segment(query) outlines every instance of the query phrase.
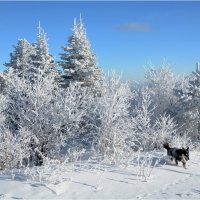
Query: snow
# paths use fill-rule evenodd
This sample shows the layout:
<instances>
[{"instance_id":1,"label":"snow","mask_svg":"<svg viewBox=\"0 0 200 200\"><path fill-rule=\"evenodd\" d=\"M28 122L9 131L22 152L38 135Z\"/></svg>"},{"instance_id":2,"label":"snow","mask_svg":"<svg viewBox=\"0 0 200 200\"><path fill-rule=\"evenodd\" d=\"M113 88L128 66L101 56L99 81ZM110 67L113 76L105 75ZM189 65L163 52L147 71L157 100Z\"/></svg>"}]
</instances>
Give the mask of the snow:
<instances>
[{"instance_id":1,"label":"snow","mask_svg":"<svg viewBox=\"0 0 200 200\"><path fill-rule=\"evenodd\" d=\"M187 165L187 169L184 169L181 165L177 166L166 158L161 160L160 164L152 170L151 175L146 181L137 175L136 167L130 166L124 169L106 165L89 162L81 162L71 163L68 167L65 175L67 174L69 179L57 184L46 184L28 180L26 176L21 173L15 173L15 177L12 172L0 173L0 199L77 199L200 199L200 152L191 152L190 159ZM165 155L164 151L159 153Z\"/></svg>"}]
</instances>

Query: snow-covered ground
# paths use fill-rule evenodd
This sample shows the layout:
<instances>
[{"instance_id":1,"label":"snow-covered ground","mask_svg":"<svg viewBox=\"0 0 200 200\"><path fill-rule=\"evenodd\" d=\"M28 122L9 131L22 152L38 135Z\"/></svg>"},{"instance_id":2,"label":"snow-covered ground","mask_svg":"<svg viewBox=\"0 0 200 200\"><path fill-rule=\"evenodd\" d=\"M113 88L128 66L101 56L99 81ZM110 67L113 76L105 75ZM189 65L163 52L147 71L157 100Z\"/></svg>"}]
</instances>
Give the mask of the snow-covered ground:
<instances>
[{"instance_id":1,"label":"snow-covered ground","mask_svg":"<svg viewBox=\"0 0 200 200\"><path fill-rule=\"evenodd\" d=\"M0 199L76 199L200 199L200 152L192 152L188 163L187 164L187 169L184 169L181 165L177 166L169 161L162 163L153 169L150 177L147 178L147 181L137 175L137 167L128 167L124 169L92 163L76 163L70 166L66 170L65 174L69 179L56 185L50 184L43 184L29 180L24 176L15 174L15 177L11 177L11 173L2 173L0 176Z\"/></svg>"}]
</instances>

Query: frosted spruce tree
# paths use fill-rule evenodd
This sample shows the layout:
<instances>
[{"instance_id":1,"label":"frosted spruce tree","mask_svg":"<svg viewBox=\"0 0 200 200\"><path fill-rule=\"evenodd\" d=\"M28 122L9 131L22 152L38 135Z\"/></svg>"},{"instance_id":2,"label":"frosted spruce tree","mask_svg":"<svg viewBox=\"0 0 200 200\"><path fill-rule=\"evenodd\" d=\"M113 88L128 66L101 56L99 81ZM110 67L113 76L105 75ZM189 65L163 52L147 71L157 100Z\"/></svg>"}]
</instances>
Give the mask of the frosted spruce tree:
<instances>
[{"instance_id":1,"label":"frosted spruce tree","mask_svg":"<svg viewBox=\"0 0 200 200\"><path fill-rule=\"evenodd\" d=\"M5 84L6 84L5 93L7 94L10 90L10 86L14 80L15 77L18 77L19 79L23 79L29 82L31 76L33 71L33 65L32 60L33 62L33 56L35 56L35 50L33 47L27 40L23 39L19 39L17 44L18 45L14 46L14 50L10 55L10 60L8 63L4 63L7 68L4 74ZM19 129L17 122L19 120L17 115L12 115L12 106L6 102L6 107L1 111L4 113L5 117L5 127L8 128L13 131ZM16 94L12 93L11 92L11 94L14 100Z\"/></svg>"},{"instance_id":2,"label":"frosted spruce tree","mask_svg":"<svg viewBox=\"0 0 200 200\"><path fill-rule=\"evenodd\" d=\"M10 60L7 64L6 62L5 65L7 68L7 72L12 68L14 74L18 75L20 77L25 77L29 76L32 70L32 61L34 54L35 56L35 51L31 44L25 39L19 39L17 44L18 45L14 46L14 50L11 54L10 52Z\"/></svg>"},{"instance_id":3,"label":"frosted spruce tree","mask_svg":"<svg viewBox=\"0 0 200 200\"><path fill-rule=\"evenodd\" d=\"M34 85L39 85L46 81L50 83L48 87L52 87L55 89L56 87L54 83L58 73L55 68L55 64L53 58L48 51L48 46L46 38L44 31L39 25L38 30L37 41L32 46L25 40L19 40L16 48L15 46L15 51L11 55L11 59L10 63L6 64L7 70L5 77L8 86L7 88L7 92L9 95L9 102L6 109L6 126L14 131L19 130L19 119L17 111L13 116L13 106L11 102L11 99L17 102L19 98L15 99L17 94L14 94L15 88L13 87L9 87L16 80L16 76L23 80L25 85L31 85L32 89L34 89ZM24 95L26 94L26 90L24 90ZM11 93L11 88L14 90ZM45 78L47 80L41 80Z\"/></svg>"},{"instance_id":4,"label":"frosted spruce tree","mask_svg":"<svg viewBox=\"0 0 200 200\"><path fill-rule=\"evenodd\" d=\"M64 87L68 87L71 81L72 82L77 82L81 84L83 86L90 87L93 91L95 93L101 93L102 89L102 74L100 69L98 68L96 59L94 54L92 51L89 40L87 39L86 32L83 22L81 17L80 16L80 21L77 25L76 20L74 18L73 34L69 37L68 41L68 45L63 47L64 53L60 53L61 59L62 60L58 63L63 69L64 73L62 76L61 85Z\"/></svg>"},{"instance_id":5,"label":"frosted spruce tree","mask_svg":"<svg viewBox=\"0 0 200 200\"><path fill-rule=\"evenodd\" d=\"M6 100L4 111L5 117L4 126L10 130L14 135L19 135L22 128L26 128L30 133L30 147L33 151L33 155L31 158L36 164L40 164L42 161L40 154L45 154L45 148L50 144L55 145L55 142L48 138L58 138L56 131L47 123L49 122L53 124L52 120L56 120L46 112L51 111L52 115L55 116L55 114L52 110L56 109L55 108L55 97L58 90L57 83L56 85L55 80L58 74L56 70L54 60L52 55L48 51L48 46L45 33L43 29L39 25L38 30L37 41L32 46L34 54L31 54L30 59L27 65L29 64L30 70L27 77L23 76L18 76L15 72L15 68L9 67L7 71L6 78L9 82L6 93ZM43 120L42 117L45 117L46 120ZM40 126L42 130L38 131ZM21 67L24 67L23 62ZM35 156L34 160L32 158ZM23 51L22 54L23 57Z\"/></svg>"},{"instance_id":6,"label":"frosted spruce tree","mask_svg":"<svg viewBox=\"0 0 200 200\"><path fill-rule=\"evenodd\" d=\"M48 45L46 35L44 31L41 27L39 22L37 38L36 43L33 44L33 46L35 50L35 55L33 58L33 66L34 74L33 78L36 79L40 77L41 78L47 76L54 76L54 78L58 78L58 73L56 69L56 64L55 64L53 56L49 53Z\"/></svg>"}]
</instances>

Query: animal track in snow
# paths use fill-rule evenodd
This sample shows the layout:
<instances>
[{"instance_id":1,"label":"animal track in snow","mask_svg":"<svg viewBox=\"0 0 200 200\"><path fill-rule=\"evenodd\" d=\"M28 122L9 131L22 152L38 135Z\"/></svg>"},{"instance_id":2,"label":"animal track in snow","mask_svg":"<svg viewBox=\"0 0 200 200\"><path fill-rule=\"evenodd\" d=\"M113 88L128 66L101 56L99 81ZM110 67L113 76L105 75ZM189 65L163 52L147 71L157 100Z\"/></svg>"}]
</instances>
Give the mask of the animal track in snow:
<instances>
[{"instance_id":1,"label":"animal track in snow","mask_svg":"<svg viewBox=\"0 0 200 200\"><path fill-rule=\"evenodd\" d=\"M153 199L153 198L155 195L160 197L161 196L167 195L167 191L174 186L179 184L182 183L183 183L193 176L191 173L190 175L186 175L186 176L175 181L169 184L165 184L164 186L157 190L155 190L151 193L147 193L140 195L137 196L138 199L143 199L148 198L146 199L150 198ZM189 197L194 194L191 194L190 192L187 192L183 193L178 193L174 195L181 197L179 198L181 198L185 196Z\"/></svg>"},{"instance_id":2,"label":"animal track in snow","mask_svg":"<svg viewBox=\"0 0 200 200\"><path fill-rule=\"evenodd\" d=\"M0 199L8 199L8 195L10 194L0 194Z\"/></svg>"}]
</instances>

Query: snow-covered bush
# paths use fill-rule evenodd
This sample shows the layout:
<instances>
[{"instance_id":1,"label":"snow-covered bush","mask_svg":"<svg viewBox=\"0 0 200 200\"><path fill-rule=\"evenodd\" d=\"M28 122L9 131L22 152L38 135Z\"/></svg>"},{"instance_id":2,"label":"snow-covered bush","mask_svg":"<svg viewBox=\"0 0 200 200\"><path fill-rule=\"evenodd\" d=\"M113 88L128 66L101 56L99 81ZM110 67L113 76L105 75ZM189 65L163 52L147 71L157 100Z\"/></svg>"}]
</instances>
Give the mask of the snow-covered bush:
<instances>
[{"instance_id":1,"label":"snow-covered bush","mask_svg":"<svg viewBox=\"0 0 200 200\"><path fill-rule=\"evenodd\" d=\"M24 129L20 130L18 135L16 135L11 132L7 129L2 129L1 127L0 132L0 170L8 169L12 169L18 167L20 167L24 165L25 157L27 162L29 156L29 152L30 136L26 129L25 131Z\"/></svg>"},{"instance_id":2,"label":"snow-covered bush","mask_svg":"<svg viewBox=\"0 0 200 200\"><path fill-rule=\"evenodd\" d=\"M192 142L192 140L189 133L185 132L187 133L179 134L177 134L172 137L170 145L173 146L177 147L178 148L183 148L181 147L185 148L189 147L191 150L194 146Z\"/></svg>"},{"instance_id":3,"label":"snow-covered bush","mask_svg":"<svg viewBox=\"0 0 200 200\"><path fill-rule=\"evenodd\" d=\"M53 157L58 155L59 148L66 140L68 138L82 133L85 127L83 125L83 117L87 115L87 104L89 104L90 95L86 88L82 88L79 84L71 84L67 89L61 89L55 84L54 77L48 76L44 77L41 75L33 84L23 78L20 78L14 75L7 91L7 99L5 113L6 117L5 126L10 128L13 132L13 134L17 134L21 128L25 128L31 133L31 145L32 151L35 156L31 156L31 160L37 165L42 165L42 156L48 156Z\"/></svg>"},{"instance_id":4,"label":"snow-covered bush","mask_svg":"<svg viewBox=\"0 0 200 200\"><path fill-rule=\"evenodd\" d=\"M5 95L0 93L0 128L2 126L5 120L4 110L5 110L6 105L5 101L6 103L6 96Z\"/></svg>"},{"instance_id":5,"label":"snow-covered bush","mask_svg":"<svg viewBox=\"0 0 200 200\"><path fill-rule=\"evenodd\" d=\"M147 151L155 149L160 148L164 142L170 141L172 136L176 135L177 128L177 124L175 122L173 118L166 114L155 117L154 113L156 108L156 106L153 101L153 99L151 95L151 91L152 90L147 87L142 87L137 93L138 96L136 96L137 102L135 106L131 111L132 115L132 123L131 123L135 140L135 150L142 149L145 151Z\"/></svg>"},{"instance_id":6,"label":"snow-covered bush","mask_svg":"<svg viewBox=\"0 0 200 200\"><path fill-rule=\"evenodd\" d=\"M142 152L140 150L135 154L134 165L136 168L137 172L137 176L143 181L147 181L150 177L154 168L159 165L160 161L162 157L162 154L159 155L154 152L156 151Z\"/></svg>"},{"instance_id":7,"label":"snow-covered bush","mask_svg":"<svg viewBox=\"0 0 200 200\"><path fill-rule=\"evenodd\" d=\"M80 144L74 143L73 140L69 142L68 140L66 141L69 143L65 144L67 146L62 146L61 149L62 149L61 152L61 156L60 160L65 161L67 160L69 162L74 162L81 161L82 158L84 158L84 155L86 151L86 149L84 149L84 146Z\"/></svg>"},{"instance_id":8,"label":"snow-covered bush","mask_svg":"<svg viewBox=\"0 0 200 200\"><path fill-rule=\"evenodd\" d=\"M131 96L129 87L127 83L123 83L120 77L114 73L110 74L105 81L105 89L102 95L99 99L99 112L100 126L98 138L98 149L104 160L107 160L113 164L117 164L124 161L131 150L129 143L131 138L130 119L129 114L130 100Z\"/></svg>"},{"instance_id":9,"label":"snow-covered bush","mask_svg":"<svg viewBox=\"0 0 200 200\"><path fill-rule=\"evenodd\" d=\"M200 98L200 66L197 62L196 70L197 71L193 72L193 76L189 79L188 80L188 85L185 86L187 87L176 91L176 95L180 98L179 99L180 102L178 108L176 111L176 118L179 123L182 123L183 129L190 133L191 137L193 141L200 141L200 114L199 116L200 110L200 106L199 102Z\"/></svg>"},{"instance_id":10,"label":"snow-covered bush","mask_svg":"<svg viewBox=\"0 0 200 200\"><path fill-rule=\"evenodd\" d=\"M165 62L164 61L158 69L156 69L151 63L150 66L146 68L145 75L152 99L152 100L156 106L154 113L155 118L159 117L159 116L164 114L168 108L175 105L178 100L178 99L174 94L174 89L176 88L176 84L178 80L178 78L173 72L170 68L170 65Z\"/></svg>"},{"instance_id":11,"label":"snow-covered bush","mask_svg":"<svg viewBox=\"0 0 200 200\"><path fill-rule=\"evenodd\" d=\"M25 169L23 173L26 175L27 179L29 179L38 182L47 184L51 183L52 184L56 184L61 183L61 182L70 180L69 172L66 162L61 162L58 160L54 160L46 158L45 157L43 165L39 167L37 166L29 167L25 168Z\"/></svg>"},{"instance_id":12,"label":"snow-covered bush","mask_svg":"<svg viewBox=\"0 0 200 200\"><path fill-rule=\"evenodd\" d=\"M154 128L155 130L153 139L154 139L153 141L155 148L161 148L162 146L165 142L169 142L173 141L173 138L176 138L178 134L177 132L178 128L176 123L174 122L173 118L172 118L168 115L164 114L164 115L157 119L154 126L156 128Z\"/></svg>"},{"instance_id":13,"label":"snow-covered bush","mask_svg":"<svg viewBox=\"0 0 200 200\"><path fill-rule=\"evenodd\" d=\"M131 124L135 141L135 150L141 148L144 150L154 149L153 148L153 140L154 140L153 136L155 131L154 128L152 121L152 117L154 113L155 107L152 101L151 94L150 96L150 91L148 87L143 87L145 88L142 88L139 94L140 96L139 101L133 110L131 122Z\"/></svg>"}]
</instances>

